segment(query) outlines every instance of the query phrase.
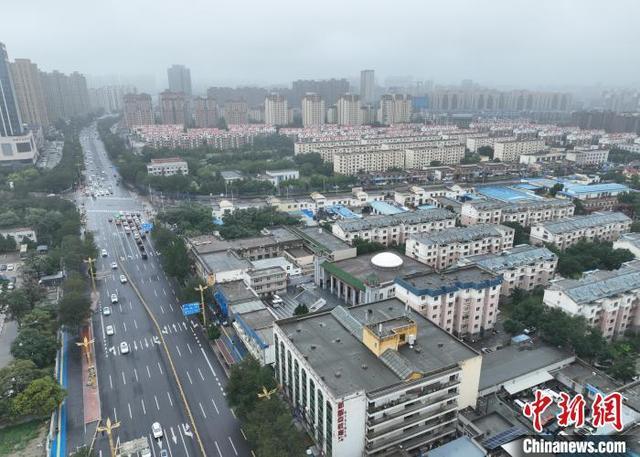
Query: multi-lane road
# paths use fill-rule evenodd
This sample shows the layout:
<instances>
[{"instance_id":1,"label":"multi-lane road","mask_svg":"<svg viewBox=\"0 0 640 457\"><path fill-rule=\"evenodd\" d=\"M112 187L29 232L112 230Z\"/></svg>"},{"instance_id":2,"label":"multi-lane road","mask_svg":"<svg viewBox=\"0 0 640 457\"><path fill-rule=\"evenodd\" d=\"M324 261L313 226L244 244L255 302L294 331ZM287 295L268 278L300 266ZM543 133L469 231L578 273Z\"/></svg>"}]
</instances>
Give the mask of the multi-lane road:
<instances>
[{"instance_id":1,"label":"multi-lane road","mask_svg":"<svg viewBox=\"0 0 640 457\"><path fill-rule=\"evenodd\" d=\"M233 411L227 406L224 389L226 379L223 370L196 322L182 316L175 283L165 275L149 236L144 242L149 259L143 259L132 235L126 234L123 228L108 220L119 212L140 213L143 220L148 220L150 208L135 195L117 184L117 173L107 156L94 125L82 131L81 141L85 154L87 177L93 176L94 188L113 190L112 194L93 197L78 194L78 202L86 211L87 229L94 233L99 250L106 249L107 256L98 258L95 264L98 278L99 306L92 319L102 418L119 422L120 426L114 432L115 440L120 443L144 436L152 443L152 456L157 457L167 455L171 457L208 455L216 457L251 456L251 451ZM108 437L98 433L95 444L96 454L105 457L109 455ZM163 429L163 437L155 440L152 435L153 422L159 422ZM125 341L129 347L129 353L122 353L119 346ZM118 304L111 305L111 294L117 294ZM111 315L103 315L104 306L111 307ZM107 326L113 326L114 335L107 335ZM128 283L122 284L119 277L124 274ZM117 262L117 269L112 269L112 262Z\"/></svg>"}]
</instances>

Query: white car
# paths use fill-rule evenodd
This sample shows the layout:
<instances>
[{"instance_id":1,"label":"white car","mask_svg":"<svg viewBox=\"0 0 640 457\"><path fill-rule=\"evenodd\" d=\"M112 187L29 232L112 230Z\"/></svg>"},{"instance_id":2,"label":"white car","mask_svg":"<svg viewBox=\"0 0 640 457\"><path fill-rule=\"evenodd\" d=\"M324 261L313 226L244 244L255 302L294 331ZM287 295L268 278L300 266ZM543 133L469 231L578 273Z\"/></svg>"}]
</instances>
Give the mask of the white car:
<instances>
[{"instance_id":1,"label":"white car","mask_svg":"<svg viewBox=\"0 0 640 457\"><path fill-rule=\"evenodd\" d=\"M162 438L163 434L163 431L161 426L159 422L154 422L152 425L152 431L153 437L157 439Z\"/></svg>"},{"instance_id":2,"label":"white car","mask_svg":"<svg viewBox=\"0 0 640 457\"><path fill-rule=\"evenodd\" d=\"M107 251L106 249L102 249L101 253L102 257L107 257L108 255Z\"/></svg>"},{"instance_id":3,"label":"white car","mask_svg":"<svg viewBox=\"0 0 640 457\"><path fill-rule=\"evenodd\" d=\"M129 353L129 347L127 343L125 342L121 342L120 345L120 350L121 354L125 354Z\"/></svg>"},{"instance_id":4,"label":"white car","mask_svg":"<svg viewBox=\"0 0 640 457\"><path fill-rule=\"evenodd\" d=\"M111 294L111 303L114 304L118 303L118 298L116 294Z\"/></svg>"},{"instance_id":5,"label":"white car","mask_svg":"<svg viewBox=\"0 0 640 457\"><path fill-rule=\"evenodd\" d=\"M127 279L125 275L120 275L120 281L122 284L127 283Z\"/></svg>"},{"instance_id":6,"label":"white car","mask_svg":"<svg viewBox=\"0 0 640 457\"><path fill-rule=\"evenodd\" d=\"M106 335L110 336L115 334L113 325L109 325L105 327Z\"/></svg>"},{"instance_id":7,"label":"white car","mask_svg":"<svg viewBox=\"0 0 640 457\"><path fill-rule=\"evenodd\" d=\"M111 315L111 308L107 306L104 306L102 310L103 315L107 316Z\"/></svg>"},{"instance_id":8,"label":"white car","mask_svg":"<svg viewBox=\"0 0 640 457\"><path fill-rule=\"evenodd\" d=\"M13 271L15 267L14 268L14 264L7 264L7 271Z\"/></svg>"},{"instance_id":9,"label":"white car","mask_svg":"<svg viewBox=\"0 0 640 457\"><path fill-rule=\"evenodd\" d=\"M111 264L111 268L113 269L117 269L118 267L117 263L116 262L112 262Z\"/></svg>"}]
</instances>

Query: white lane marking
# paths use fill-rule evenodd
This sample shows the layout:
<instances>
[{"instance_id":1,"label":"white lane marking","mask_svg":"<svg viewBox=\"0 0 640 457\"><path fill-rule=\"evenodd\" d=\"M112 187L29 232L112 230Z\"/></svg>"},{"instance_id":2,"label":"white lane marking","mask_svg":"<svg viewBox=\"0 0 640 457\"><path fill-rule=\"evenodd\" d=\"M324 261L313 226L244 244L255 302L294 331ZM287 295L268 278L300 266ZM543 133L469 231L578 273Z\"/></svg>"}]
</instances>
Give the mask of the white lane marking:
<instances>
[{"instance_id":1,"label":"white lane marking","mask_svg":"<svg viewBox=\"0 0 640 457\"><path fill-rule=\"evenodd\" d=\"M241 433L244 439L247 440L247 438L243 429L241 427L240 429Z\"/></svg>"},{"instance_id":2,"label":"white lane marking","mask_svg":"<svg viewBox=\"0 0 640 457\"><path fill-rule=\"evenodd\" d=\"M137 382L139 382L138 374L136 368L134 368L134 373L136 381Z\"/></svg>"},{"instance_id":3,"label":"white lane marking","mask_svg":"<svg viewBox=\"0 0 640 457\"><path fill-rule=\"evenodd\" d=\"M130 404L128 402L128 408L130 419L132 419L132 412Z\"/></svg>"},{"instance_id":4,"label":"white lane marking","mask_svg":"<svg viewBox=\"0 0 640 457\"><path fill-rule=\"evenodd\" d=\"M237 419L236 415L233 409L231 408L230 407L230 411L233 417Z\"/></svg>"},{"instance_id":5,"label":"white lane marking","mask_svg":"<svg viewBox=\"0 0 640 457\"><path fill-rule=\"evenodd\" d=\"M159 412L160 408L159 403L157 398L155 394L154 397L154 398L157 409Z\"/></svg>"},{"instance_id":6,"label":"white lane marking","mask_svg":"<svg viewBox=\"0 0 640 457\"><path fill-rule=\"evenodd\" d=\"M159 362L157 364L160 372L162 376L163 372Z\"/></svg>"},{"instance_id":7,"label":"white lane marking","mask_svg":"<svg viewBox=\"0 0 640 457\"><path fill-rule=\"evenodd\" d=\"M230 442L232 447L235 454L236 455L238 455L238 453L234 444L230 436L228 436L228 438Z\"/></svg>"},{"instance_id":8,"label":"white lane marking","mask_svg":"<svg viewBox=\"0 0 640 457\"><path fill-rule=\"evenodd\" d=\"M160 306L161 313L164 314L164 310L162 306Z\"/></svg>"},{"instance_id":9,"label":"white lane marking","mask_svg":"<svg viewBox=\"0 0 640 457\"><path fill-rule=\"evenodd\" d=\"M127 332L127 329L126 322L123 322L124 332Z\"/></svg>"},{"instance_id":10,"label":"white lane marking","mask_svg":"<svg viewBox=\"0 0 640 457\"><path fill-rule=\"evenodd\" d=\"M173 403L170 395L168 391L167 394L171 407L173 407Z\"/></svg>"},{"instance_id":11,"label":"white lane marking","mask_svg":"<svg viewBox=\"0 0 640 457\"><path fill-rule=\"evenodd\" d=\"M192 380L188 371L186 371L187 376L189 380L190 384L193 384Z\"/></svg>"},{"instance_id":12,"label":"white lane marking","mask_svg":"<svg viewBox=\"0 0 640 457\"><path fill-rule=\"evenodd\" d=\"M163 287L163 292L165 296L167 295L166 291Z\"/></svg>"},{"instance_id":13,"label":"white lane marking","mask_svg":"<svg viewBox=\"0 0 640 457\"><path fill-rule=\"evenodd\" d=\"M132 302L130 300L129 302L129 306L131 310L133 310L132 306Z\"/></svg>"},{"instance_id":14,"label":"white lane marking","mask_svg":"<svg viewBox=\"0 0 640 457\"><path fill-rule=\"evenodd\" d=\"M134 326L137 330L138 328L137 321L135 319L133 320Z\"/></svg>"},{"instance_id":15,"label":"white lane marking","mask_svg":"<svg viewBox=\"0 0 640 457\"><path fill-rule=\"evenodd\" d=\"M110 388L113 389L113 387L112 378L110 374L109 375L109 380Z\"/></svg>"},{"instance_id":16,"label":"white lane marking","mask_svg":"<svg viewBox=\"0 0 640 457\"><path fill-rule=\"evenodd\" d=\"M175 310L175 309L171 303L169 305L172 312L176 311Z\"/></svg>"},{"instance_id":17,"label":"white lane marking","mask_svg":"<svg viewBox=\"0 0 640 457\"><path fill-rule=\"evenodd\" d=\"M216 447L219 455L221 457L223 457L218 444L217 441L214 441Z\"/></svg>"},{"instance_id":18,"label":"white lane marking","mask_svg":"<svg viewBox=\"0 0 640 457\"><path fill-rule=\"evenodd\" d=\"M145 404L143 399L141 399L141 403L143 412L146 416L146 409Z\"/></svg>"},{"instance_id":19,"label":"white lane marking","mask_svg":"<svg viewBox=\"0 0 640 457\"><path fill-rule=\"evenodd\" d=\"M202 372L198 366L198 371L200 376L203 381L205 380L205 379Z\"/></svg>"},{"instance_id":20,"label":"white lane marking","mask_svg":"<svg viewBox=\"0 0 640 457\"><path fill-rule=\"evenodd\" d=\"M214 376L215 377L217 378L217 375L210 362L203 348L201 348L202 353L210 369Z\"/></svg>"},{"instance_id":21,"label":"white lane marking","mask_svg":"<svg viewBox=\"0 0 640 457\"><path fill-rule=\"evenodd\" d=\"M149 378L151 378L150 370L148 364L146 367L147 373Z\"/></svg>"},{"instance_id":22,"label":"white lane marking","mask_svg":"<svg viewBox=\"0 0 640 457\"><path fill-rule=\"evenodd\" d=\"M178 428L182 443L183 443L183 447L185 451L187 457L189 457L189 453L187 449L186 445L182 431L182 427L178 427Z\"/></svg>"},{"instance_id":23,"label":"white lane marking","mask_svg":"<svg viewBox=\"0 0 640 457\"><path fill-rule=\"evenodd\" d=\"M157 291L158 290L154 289L154 294L157 298L158 296Z\"/></svg>"},{"instance_id":24,"label":"white lane marking","mask_svg":"<svg viewBox=\"0 0 640 457\"><path fill-rule=\"evenodd\" d=\"M115 407L113 408L114 416L114 421L117 422L117 412Z\"/></svg>"},{"instance_id":25,"label":"white lane marking","mask_svg":"<svg viewBox=\"0 0 640 457\"><path fill-rule=\"evenodd\" d=\"M176 349L180 357L182 357L182 355L178 345L176 345Z\"/></svg>"},{"instance_id":26,"label":"white lane marking","mask_svg":"<svg viewBox=\"0 0 640 457\"><path fill-rule=\"evenodd\" d=\"M124 372L121 372L123 381L123 384L126 385L126 380Z\"/></svg>"},{"instance_id":27,"label":"white lane marking","mask_svg":"<svg viewBox=\"0 0 640 457\"><path fill-rule=\"evenodd\" d=\"M199 401L199 406L203 415L204 419L208 418L207 417L205 412L201 403Z\"/></svg>"},{"instance_id":28,"label":"white lane marking","mask_svg":"<svg viewBox=\"0 0 640 457\"><path fill-rule=\"evenodd\" d=\"M211 399L212 403L217 413L220 414L219 411L219 410L215 401L212 397Z\"/></svg>"},{"instance_id":29,"label":"white lane marking","mask_svg":"<svg viewBox=\"0 0 640 457\"><path fill-rule=\"evenodd\" d=\"M187 342L187 347L191 355L192 354L193 354L192 350L189 344Z\"/></svg>"}]
</instances>

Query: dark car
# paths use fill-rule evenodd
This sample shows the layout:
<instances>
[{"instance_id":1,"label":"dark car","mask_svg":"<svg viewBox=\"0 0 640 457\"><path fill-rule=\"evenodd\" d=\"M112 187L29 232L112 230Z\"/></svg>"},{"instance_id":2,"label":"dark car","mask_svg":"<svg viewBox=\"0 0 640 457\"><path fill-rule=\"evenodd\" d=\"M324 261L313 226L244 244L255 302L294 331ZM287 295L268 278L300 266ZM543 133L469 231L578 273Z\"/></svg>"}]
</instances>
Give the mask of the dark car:
<instances>
[{"instance_id":1,"label":"dark car","mask_svg":"<svg viewBox=\"0 0 640 457\"><path fill-rule=\"evenodd\" d=\"M147 252L142 252L142 256L141 254L142 259L146 260L148 257L146 253Z\"/></svg>"},{"instance_id":2,"label":"dark car","mask_svg":"<svg viewBox=\"0 0 640 457\"><path fill-rule=\"evenodd\" d=\"M137 247L139 247L140 251L145 251L145 248L143 244L141 244Z\"/></svg>"}]
</instances>

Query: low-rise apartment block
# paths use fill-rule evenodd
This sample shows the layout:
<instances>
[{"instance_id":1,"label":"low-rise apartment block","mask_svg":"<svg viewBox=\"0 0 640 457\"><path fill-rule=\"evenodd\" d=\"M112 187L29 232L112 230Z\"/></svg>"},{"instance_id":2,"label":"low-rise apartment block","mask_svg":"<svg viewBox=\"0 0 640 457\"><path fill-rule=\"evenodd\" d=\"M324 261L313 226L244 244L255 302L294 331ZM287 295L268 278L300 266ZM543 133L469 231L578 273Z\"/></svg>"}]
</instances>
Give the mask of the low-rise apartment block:
<instances>
[{"instance_id":1,"label":"low-rise apartment block","mask_svg":"<svg viewBox=\"0 0 640 457\"><path fill-rule=\"evenodd\" d=\"M460 210L460 220L463 225L471 225L487 223L496 224L506 222L516 222L523 226L529 226L540 222L563 219L574 215L575 207L571 200L561 199L523 200L516 202L510 203L489 199L487 200L472 200L462 204Z\"/></svg>"},{"instance_id":2,"label":"low-rise apartment block","mask_svg":"<svg viewBox=\"0 0 640 457\"><path fill-rule=\"evenodd\" d=\"M590 326L598 328L606 339L612 339L623 335L628 328L637 328L640 323L640 316L638 304L640 297L640 261L635 260L622 265L621 269L609 271L594 271L585 273L580 280L564 279L553 283L544 293L544 304L550 307L558 308L573 316L582 316Z\"/></svg>"},{"instance_id":3,"label":"low-rise apartment block","mask_svg":"<svg viewBox=\"0 0 640 457\"><path fill-rule=\"evenodd\" d=\"M545 144L544 140L534 139L532 140L519 140L497 141L494 144L494 159L498 159L503 162L519 162L519 159L522 154L528 154L537 152L545 148Z\"/></svg>"},{"instance_id":4,"label":"low-rise apartment block","mask_svg":"<svg viewBox=\"0 0 640 457\"><path fill-rule=\"evenodd\" d=\"M184 175L188 175L189 171L187 162L177 157L172 158L152 159L151 161L147 166L147 171L150 176L171 176L179 174Z\"/></svg>"},{"instance_id":5,"label":"low-rise apartment block","mask_svg":"<svg viewBox=\"0 0 640 457\"><path fill-rule=\"evenodd\" d=\"M255 291L260 297L266 297L271 295L285 292L287 287L287 273L281 266L274 266L272 267L254 269L250 269L246 272L246 276L245 280L249 287Z\"/></svg>"},{"instance_id":6,"label":"low-rise apartment block","mask_svg":"<svg viewBox=\"0 0 640 457\"><path fill-rule=\"evenodd\" d=\"M36 243L37 241L35 230L29 227L16 227L14 228L10 228L0 229L0 236L7 238L11 237L15 240L18 250L20 249L20 245L23 241L23 240L31 242Z\"/></svg>"},{"instance_id":7,"label":"low-rise apartment block","mask_svg":"<svg viewBox=\"0 0 640 457\"><path fill-rule=\"evenodd\" d=\"M557 265L558 256L545 247L525 245L519 245L501 253L472 256L463 259L457 264L462 265L476 265L497 275L501 275L503 280L500 292L502 296L510 296L515 288L530 291L539 286L546 286L553 279Z\"/></svg>"},{"instance_id":8,"label":"low-rise apartment block","mask_svg":"<svg viewBox=\"0 0 640 457\"><path fill-rule=\"evenodd\" d=\"M361 219L340 221L333 224L332 231L335 236L351 244L357 239L380 243L386 246L403 244L411 234L438 232L455 227L455 214L447 210L441 209L429 209L382 216L372 216Z\"/></svg>"},{"instance_id":9,"label":"low-rise apartment block","mask_svg":"<svg viewBox=\"0 0 640 457\"><path fill-rule=\"evenodd\" d=\"M530 236L530 243L539 245L549 243L562 250L571 246L582 240L589 241L616 241L620 235L629 231L632 223L631 219L622 213L616 212L597 212L583 216L576 216L563 220L545 222L532 226Z\"/></svg>"},{"instance_id":10,"label":"low-rise apartment block","mask_svg":"<svg viewBox=\"0 0 640 457\"><path fill-rule=\"evenodd\" d=\"M434 268L439 271L447 268L456 263L462 258L474 255L493 253L498 253L513 247L514 229L501 225L481 224L467 227L454 228L441 232L429 234L421 234L411 235L406 242L406 255Z\"/></svg>"},{"instance_id":11,"label":"low-rise apartment block","mask_svg":"<svg viewBox=\"0 0 640 457\"><path fill-rule=\"evenodd\" d=\"M474 339L485 331L492 329L496 321L501 285L503 280L500 274L493 273L477 266L472 265L460 267L439 272L422 272L408 277L396 279L396 297L417 312L459 338L467 337Z\"/></svg>"},{"instance_id":12,"label":"low-rise apartment block","mask_svg":"<svg viewBox=\"0 0 640 457\"><path fill-rule=\"evenodd\" d=\"M578 149L567 151L566 155L566 159L580 166L596 166L601 165L607 162L609 153L610 150L585 148L583 149Z\"/></svg>"},{"instance_id":13,"label":"low-rise apartment block","mask_svg":"<svg viewBox=\"0 0 640 457\"><path fill-rule=\"evenodd\" d=\"M458 411L476 405L482 356L468 346L396 299L392 299L348 308L338 306L332 310L274 322L274 342L276 349L276 378L292 408L299 412L301 420L323 455L335 457L371 456L386 456L398 449L412 452L440 440L447 440L455 434Z\"/></svg>"}]
</instances>

